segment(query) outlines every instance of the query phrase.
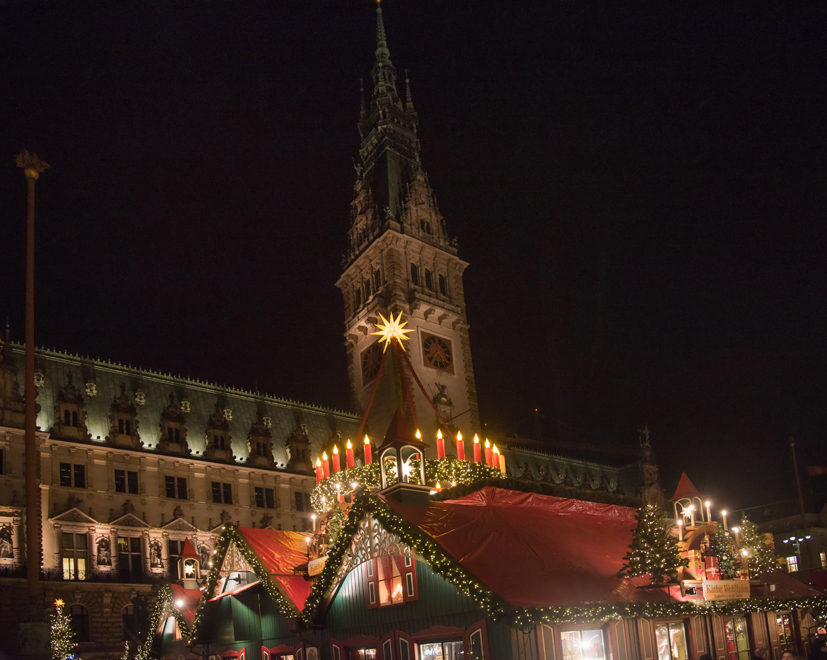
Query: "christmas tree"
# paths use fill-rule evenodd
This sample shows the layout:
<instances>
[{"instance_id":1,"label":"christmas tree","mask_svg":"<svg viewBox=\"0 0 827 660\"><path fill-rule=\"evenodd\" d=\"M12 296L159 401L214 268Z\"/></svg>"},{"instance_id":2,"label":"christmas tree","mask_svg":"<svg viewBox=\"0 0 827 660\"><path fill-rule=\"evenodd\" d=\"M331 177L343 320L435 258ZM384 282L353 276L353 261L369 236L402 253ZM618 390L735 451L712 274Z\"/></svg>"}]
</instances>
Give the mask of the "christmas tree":
<instances>
[{"instance_id":1,"label":"christmas tree","mask_svg":"<svg viewBox=\"0 0 827 660\"><path fill-rule=\"evenodd\" d=\"M64 602L59 599L55 601L56 613L50 616L51 636L51 648L53 660L66 660L73 656L72 652L75 647L74 634L71 625L71 620L64 610Z\"/></svg>"},{"instance_id":2,"label":"christmas tree","mask_svg":"<svg viewBox=\"0 0 827 660\"><path fill-rule=\"evenodd\" d=\"M653 584L660 584L676 578L678 569L688 564L681 556L678 542L671 532L672 526L668 523L662 509L647 503L636 515L637 525L634 531L634 538L624 559L625 563L622 569L617 573L618 577L630 578L648 574Z\"/></svg>"},{"instance_id":3,"label":"christmas tree","mask_svg":"<svg viewBox=\"0 0 827 660\"><path fill-rule=\"evenodd\" d=\"M721 528L719 528L712 536L710 540L710 554L718 558L718 566L722 577L731 578L735 576L737 568L736 556L736 552L733 539Z\"/></svg>"},{"instance_id":4,"label":"christmas tree","mask_svg":"<svg viewBox=\"0 0 827 660\"><path fill-rule=\"evenodd\" d=\"M776 570L778 567L778 558L775 554L765 543L764 535L758 531L756 524L743 520L739 537L741 549L748 551L748 563L750 574L753 577Z\"/></svg>"}]
</instances>

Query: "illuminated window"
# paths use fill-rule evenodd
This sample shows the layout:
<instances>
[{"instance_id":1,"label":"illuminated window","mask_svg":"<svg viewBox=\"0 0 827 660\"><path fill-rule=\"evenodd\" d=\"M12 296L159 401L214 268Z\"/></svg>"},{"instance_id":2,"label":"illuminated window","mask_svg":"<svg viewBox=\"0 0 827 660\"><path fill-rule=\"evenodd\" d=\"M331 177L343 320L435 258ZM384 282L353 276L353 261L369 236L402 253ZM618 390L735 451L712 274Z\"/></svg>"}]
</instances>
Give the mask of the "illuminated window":
<instances>
[{"instance_id":1,"label":"illuminated window","mask_svg":"<svg viewBox=\"0 0 827 660\"><path fill-rule=\"evenodd\" d=\"M782 647L792 649L794 642L792 628L791 618L789 613L776 613L776 623L779 641Z\"/></svg>"},{"instance_id":2,"label":"illuminated window","mask_svg":"<svg viewBox=\"0 0 827 660\"><path fill-rule=\"evenodd\" d=\"M87 580L87 568L88 542L86 534L62 533L62 557L63 577L67 580Z\"/></svg>"},{"instance_id":3,"label":"illuminated window","mask_svg":"<svg viewBox=\"0 0 827 660\"><path fill-rule=\"evenodd\" d=\"M727 652L728 660L750 660L751 654L750 652L748 630L745 617L733 617L726 619L725 631Z\"/></svg>"},{"instance_id":4,"label":"illuminated window","mask_svg":"<svg viewBox=\"0 0 827 660\"><path fill-rule=\"evenodd\" d=\"M788 572L796 572L799 570L798 561L798 556L791 556L787 558Z\"/></svg>"},{"instance_id":5,"label":"illuminated window","mask_svg":"<svg viewBox=\"0 0 827 660\"><path fill-rule=\"evenodd\" d=\"M827 553L823 552L820 553L820 557L821 567L823 568L827 568ZM0 470L0 473L2 473L2 470Z\"/></svg>"},{"instance_id":6,"label":"illuminated window","mask_svg":"<svg viewBox=\"0 0 827 660\"><path fill-rule=\"evenodd\" d=\"M410 268L411 272L411 279L414 285L419 286L419 270L415 264L411 264Z\"/></svg>"},{"instance_id":7,"label":"illuminated window","mask_svg":"<svg viewBox=\"0 0 827 660\"><path fill-rule=\"evenodd\" d=\"M658 652L658 660L687 660L688 658L685 629L683 623L667 623L665 624L656 624L655 629Z\"/></svg>"},{"instance_id":8,"label":"illuminated window","mask_svg":"<svg viewBox=\"0 0 827 660\"><path fill-rule=\"evenodd\" d=\"M348 650L347 654L348 660L376 660L376 648L365 648L361 649Z\"/></svg>"},{"instance_id":9,"label":"illuminated window","mask_svg":"<svg viewBox=\"0 0 827 660\"><path fill-rule=\"evenodd\" d=\"M563 660L607 660L606 655L603 633L602 629L593 629L591 630L581 630L565 631L561 632L561 640L563 655Z\"/></svg>"},{"instance_id":10,"label":"illuminated window","mask_svg":"<svg viewBox=\"0 0 827 660\"><path fill-rule=\"evenodd\" d=\"M415 563L414 557L382 557L366 562L365 569L368 607L372 608L388 606L418 600Z\"/></svg>"},{"instance_id":11,"label":"illuminated window","mask_svg":"<svg viewBox=\"0 0 827 660\"><path fill-rule=\"evenodd\" d=\"M419 656L420 660L461 660L463 657L463 641L449 641L447 642L423 643L419 645Z\"/></svg>"}]
</instances>

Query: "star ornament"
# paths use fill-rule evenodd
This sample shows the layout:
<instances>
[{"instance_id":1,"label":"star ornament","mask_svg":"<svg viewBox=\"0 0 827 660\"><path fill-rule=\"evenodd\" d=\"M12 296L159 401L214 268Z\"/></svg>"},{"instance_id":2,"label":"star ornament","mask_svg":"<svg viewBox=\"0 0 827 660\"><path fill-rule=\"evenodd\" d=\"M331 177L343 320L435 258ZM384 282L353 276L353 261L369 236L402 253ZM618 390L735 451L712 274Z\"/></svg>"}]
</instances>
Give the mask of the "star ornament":
<instances>
[{"instance_id":1,"label":"star ornament","mask_svg":"<svg viewBox=\"0 0 827 660\"><path fill-rule=\"evenodd\" d=\"M370 334L380 336L379 341L384 342L383 353L387 348L394 339L398 341L400 346L405 348L402 342L410 338L405 335L416 331L413 329L404 329L408 322L401 322L402 311L400 311L396 319L390 313L390 322L380 313L379 315L383 323L377 325L377 331Z\"/></svg>"}]
</instances>

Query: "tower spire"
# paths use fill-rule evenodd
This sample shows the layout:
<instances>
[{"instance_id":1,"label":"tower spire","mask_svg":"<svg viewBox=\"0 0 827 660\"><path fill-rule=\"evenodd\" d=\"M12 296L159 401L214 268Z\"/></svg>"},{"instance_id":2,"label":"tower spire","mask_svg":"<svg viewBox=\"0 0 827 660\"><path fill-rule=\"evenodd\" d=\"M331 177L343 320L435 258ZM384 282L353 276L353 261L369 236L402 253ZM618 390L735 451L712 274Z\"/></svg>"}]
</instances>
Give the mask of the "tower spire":
<instances>
[{"instance_id":1,"label":"tower spire","mask_svg":"<svg viewBox=\"0 0 827 660\"><path fill-rule=\"evenodd\" d=\"M367 112L365 99L364 88L364 79L360 77L360 115L363 119L366 116Z\"/></svg>"},{"instance_id":2,"label":"tower spire","mask_svg":"<svg viewBox=\"0 0 827 660\"><path fill-rule=\"evenodd\" d=\"M384 22L382 12L381 3L377 1L377 46L375 52L376 62L374 66L372 74L374 82L374 98L388 93L395 102L397 96L395 87L396 79L396 71L390 59L390 54L388 49Z\"/></svg>"},{"instance_id":3,"label":"tower spire","mask_svg":"<svg viewBox=\"0 0 827 660\"><path fill-rule=\"evenodd\" d=\"M412 112L414 108L413 109L412 94L411 96L410 81L408 75L408 71L409 70L405 69L406 96L406 112Z\"/></svg>"},{"instance_id":4,"label":"tower spire","mask_svg":"<svg viewBox=\"0 0 827 660\"><path fill-rule=\"evenodd\" d=\"M377 42L376 55L377 63L386 61L390 63L390 57L389 50L387 46L386 35L381 6L381 0L377 0Z\"/></svg>"}]
</instances>

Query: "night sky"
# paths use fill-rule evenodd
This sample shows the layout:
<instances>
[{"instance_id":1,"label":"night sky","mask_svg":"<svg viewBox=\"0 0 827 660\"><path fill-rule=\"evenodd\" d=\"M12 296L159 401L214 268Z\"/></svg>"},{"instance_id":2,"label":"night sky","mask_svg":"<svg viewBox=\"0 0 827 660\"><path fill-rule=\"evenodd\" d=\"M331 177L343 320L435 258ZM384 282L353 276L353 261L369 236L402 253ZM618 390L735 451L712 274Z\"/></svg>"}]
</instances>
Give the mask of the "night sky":
<instances>
[{"instance_id":1,"label":"night sky","mask_svg":"<svg viewBox=\"0 0 827 660\"><path fill-rule=\"evenodd\" d=\"M539 431L551 447L574 440L618 450L635 449L637 428L649 424L666 491L673 490L682 469L719 504L732 508L795 495L787 436L799 439L801 464L826 464L827 347L825 321L827 170L825 141L827 5L705 6L683 3L541 3L386 0L385 15L391 58L400 72L409 68L420 125L422 159L467 269L465 283L480 411L488 426L532 437ZM0 133L0 312L10 317L13 339L23 341L25 181L13 158L23 148L33 149L54 167L38 182L37 344L337 408L348 407L341 293L333 286L341 271L358 144L359 76L369 78L375 39L374 5L368 0L177 2L0 2L0 51L2 55Z\"/></svg>"}]
</instances>

